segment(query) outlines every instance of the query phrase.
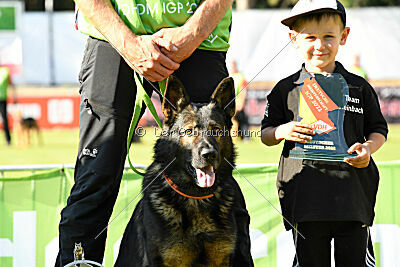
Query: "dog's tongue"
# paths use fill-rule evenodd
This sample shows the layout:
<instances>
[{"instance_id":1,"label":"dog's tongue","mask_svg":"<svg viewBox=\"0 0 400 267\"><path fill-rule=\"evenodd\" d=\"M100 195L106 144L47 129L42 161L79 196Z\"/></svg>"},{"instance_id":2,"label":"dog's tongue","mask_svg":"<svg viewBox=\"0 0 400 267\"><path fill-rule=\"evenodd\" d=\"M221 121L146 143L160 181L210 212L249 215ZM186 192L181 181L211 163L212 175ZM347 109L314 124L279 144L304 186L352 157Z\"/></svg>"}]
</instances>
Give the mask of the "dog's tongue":
<instances>
[{"instance_id":1,"label":"dog's tongue","mask_svg":"<svg viewBox=\"0 0 400 267\"><path fill-rule=\"evenodd\" d=\"M209 166L202 169L197 169L196 167L196 171L198 184L200 187L210 187L214 184L215 180L215 174L212 166Z\"/></svg>"}]
</instances>

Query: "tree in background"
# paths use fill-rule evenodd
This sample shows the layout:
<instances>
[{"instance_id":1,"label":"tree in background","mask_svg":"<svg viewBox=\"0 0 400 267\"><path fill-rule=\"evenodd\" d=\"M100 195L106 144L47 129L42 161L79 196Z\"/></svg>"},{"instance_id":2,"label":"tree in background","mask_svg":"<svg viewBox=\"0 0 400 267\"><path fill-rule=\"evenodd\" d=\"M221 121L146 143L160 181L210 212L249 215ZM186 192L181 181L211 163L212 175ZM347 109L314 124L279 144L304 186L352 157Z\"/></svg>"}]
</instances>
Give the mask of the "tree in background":
<instances>
[{"instance_id":1,"label":"tree in background","mask_svg":"<svg viewBox=\"0 0 400 267\"><path fill-rule=\"evenodd\" d=\"M45 4L43 3L46 1L42 0L25 0L25 11L44 11Z\"/></svg>"},{"instance_id":2,"label":"tree in background","mask_svg":"<svg viewBox=\"0 0 400 267\"><path fill-rule=\"evenodd\" d=\"M296 4L298 0L234 0L233 6L238 10L242 10L254 8L292 8ZM340 0L344 5L346 7L354 7L377 6L400 6L400 0ZM25 4L25 11L45 11L45 0L24 0ZM57 11L74 10L74 0L53 0L54 6L54 10Z\"/></svg>"},{"instance_id":3,"label":"tree in background","mask_svg":"<svg viewBox=\"0 0 400 267\"><path fill-rule=\"evenodd\" d=\"M247 9L238 7L257 8L292 8L296 4L298 0L235 0L237 9ZM400 6L400 0L340 0L345 7L355 7L376 6Z\"/></svg>"},{"instance_id":4,"label":"tree in background","mask_svg":"<svg viewBox=\"0 0 400 267\"><path fill-rule=\"evenodd\" d=\"M25 6L25 11L45 11L45 1L47 0L24 0ZM74 10L74 0L52 0L53 2L54 11L61 11Z\"/></svg>"},{"instance_id":5,"label":"tree in background","mask_svg":"<svg viewBox=\"0 0 400 267\"><path fill-rule=\"evenodd\" d=\"M347 7L357 7L376 6L400 6L400 0L342 0L341 2Z\"/></svg>"}]
</instances>

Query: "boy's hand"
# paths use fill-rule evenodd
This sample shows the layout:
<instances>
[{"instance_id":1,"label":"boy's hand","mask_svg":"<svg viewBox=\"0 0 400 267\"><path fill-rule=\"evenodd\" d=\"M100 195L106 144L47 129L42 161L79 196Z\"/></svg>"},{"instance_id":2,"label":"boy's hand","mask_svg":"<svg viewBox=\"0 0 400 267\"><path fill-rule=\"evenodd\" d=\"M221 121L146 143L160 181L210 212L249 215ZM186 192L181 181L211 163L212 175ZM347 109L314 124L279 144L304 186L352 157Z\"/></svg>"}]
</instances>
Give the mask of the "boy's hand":
<instances>
[{"instance_id":1,"label":"boy's hand","mask_svg":"<svg viewBox=\"0 0 400 267\"><path fill-rule=\"evenodd\" d=\"M347 158L346 157L345 162L354 167L359 168L364 168L368 166L370 160L371 152L368 146L364 144L359 143L355 143L349 148L348 153L358 152L356 153L359 154L355 157Z\"/></svg>"},{"instance_id":2,"label":"boy's hand","mask_svg":"<svg viewBox=\"0 0 400 267\"><path fill-rule=\"evenodd\" d=\"M293 121L288 123L281 125L276 128L275 134L275 138L278 140L283 140L283 139L300 143L305 143L312 140L312 136L309 135L315 135L315 133L312 128L311 125L303 123Z\"/></svg>"}]
</instances>

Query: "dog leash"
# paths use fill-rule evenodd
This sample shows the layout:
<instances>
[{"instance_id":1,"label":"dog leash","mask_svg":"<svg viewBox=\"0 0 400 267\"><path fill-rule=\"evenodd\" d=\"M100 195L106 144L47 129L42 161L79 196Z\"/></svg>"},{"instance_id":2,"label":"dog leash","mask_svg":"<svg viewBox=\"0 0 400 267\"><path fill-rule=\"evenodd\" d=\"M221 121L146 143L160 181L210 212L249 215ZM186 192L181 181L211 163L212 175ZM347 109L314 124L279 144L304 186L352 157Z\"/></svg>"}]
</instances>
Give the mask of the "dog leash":
<instances>
[{"instance_id":1,"label":"dog leash","mask_svg":"<svg viewBox=\"0 0 400 267\"><path fill-rule=\"evenodd\" d=\"M136 99L135 101L133 114L128 135L127 144L127 155L129 165L132 170L136 173L140 175L144 176L144 174L136 169L133 165L131 161L129 153L131 145L131 141L135 133L136 127L138 123L140 116L141 111L144 104L147 106L153 117L156 121L159 127L162 129L162 124L157 114L157 112L150 98L144 88L144 82L143 78L145 78L136 71L134 77L137 89ZM159 82L159 86L163 95L166 85L166 79Z\"/></svg>"},{"instance_id":2,"label":"dog leash","mask_svg":"<svg viewBox=\"0 0 400 267\"><path fill-rule=\"evenodd\" d=\"M214 194L211 194L203 196L191 196L182 192L178 189L178 186L174 183L173 182L165 173L164 171L163 173L164 177L167 182L174 191L183 196L188 198L195 199L205 199L210 198L214 196Z\"/></svg>"},{"instance_id":3,"label":"dog leash","mask_svg":"<svg viewBox=\"0 0 400 267\"><path fill-rule=\"evenodd\" d=\"M160 128L163 128L153 103L152 103L151 99L146 92L143 85L145 80L158 92L163 96L165 91L166 83L166 79L158 82L159 89L145 77L144 77L135 64L134 64L125 58L123 59L130 63L132 68L135 72L134 79L137 89L136 98L134 105L133 115L131 121L127 142L127 150L128 162L131 169L136 173L143 176L145 174L141 172L134 168L129 155L129 151L131 146L131 141L136 129L137 124L138 124L142 107L146 105L155 120ZM100 31L96 29L100 35L95 38L106 40L122 57L122 54L117 47L112 44ZM75 21L74 25L76 30L79 30L78 24L80 16L79 8L75 5ZM141 27L137 29L144 34L152 34L151 32L147 32L141 20L138 20L136 25ZM176 108L170 103L167 98L167 102ZM117 14L119 12L116 10Z\"/></svg>"}]
</instances>

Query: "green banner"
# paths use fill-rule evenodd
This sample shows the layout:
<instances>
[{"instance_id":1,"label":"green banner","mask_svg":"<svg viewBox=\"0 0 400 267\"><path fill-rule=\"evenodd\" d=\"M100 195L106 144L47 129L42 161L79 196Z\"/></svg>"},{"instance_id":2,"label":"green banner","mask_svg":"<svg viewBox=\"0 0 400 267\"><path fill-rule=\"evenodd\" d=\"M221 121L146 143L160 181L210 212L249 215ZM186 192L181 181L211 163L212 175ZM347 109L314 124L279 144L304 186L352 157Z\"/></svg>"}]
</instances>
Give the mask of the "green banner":
<instances>
[{"instance_id":1,"label":"green banner","mask_svg":"<svg viewBox=\"0 0 400 267\"><path fill-rule=\"evenodd\" d=\"M58 225L61 210L64 206L73 182L73 169L61 169L47 171L43 173L22 178L0 178L0 267L24 267L29 266L48 267L53 266L58 249ZM280 209L276 189L275 180L278 166L255 165L247 167L238 168L240 175L234 171L234 175L244 193L251 218L251 225L252 253L256 266L291 266L294 254L294 248L290 232L284 230L281 216L274 208ZM375 224L371 229L371 235L375 245L376 258L377 266L400 266L400 195L395 192L400 192L400 180L395 178L400 177L400 162L378 164L381 176L376 209L376 217ZM141 190L141 177L127 170L124 174L119 195L111 219L122 211L121 215L116 218L109 227L104 264L106 267L112 266L117 256L121 238L126 225L135 207L136 201L127 206ZM263 196L254 189L253 184Z\"/></svg>"},{"instance_id":2,"label":"green banner","mask_svg":"<svg viewBox=\"0 0 400 267\"><path fill-rule=\"evenodd\" d=\"M3 30L9 30L13 31L16 30L16 11L15 7L1 7L0 5L0 31Z\"/></svg>"}]
</instances>

